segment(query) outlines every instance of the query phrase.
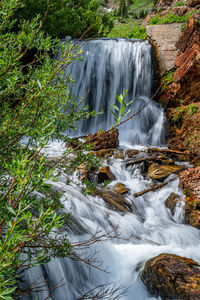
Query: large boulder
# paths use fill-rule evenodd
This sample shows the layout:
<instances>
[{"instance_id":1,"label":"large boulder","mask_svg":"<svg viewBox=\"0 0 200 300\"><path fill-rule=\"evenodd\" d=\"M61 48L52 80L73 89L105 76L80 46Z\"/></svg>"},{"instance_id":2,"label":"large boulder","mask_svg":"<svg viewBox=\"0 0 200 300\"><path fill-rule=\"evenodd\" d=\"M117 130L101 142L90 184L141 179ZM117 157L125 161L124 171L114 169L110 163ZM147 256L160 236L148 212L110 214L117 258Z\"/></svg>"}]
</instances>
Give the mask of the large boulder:
<instances>
[{"instance_id":1,"label":"large boulder","mask_svg":"<svg viewBox=\"0 0 200 300\"><path fill-rule=\"evenodd\" d=\"M172 174L179 172L185 168L185 166L179 165L162 165L158 163L154 163L152 164L151 164L148 170L148 174L150 177L151 178L157 180L161 180Z\"/></svg>"},{"instance_id":2,"label":"large boulder","mask_svg":"<svg viewBox=\"0 0 200 300\"><path fill-rule=\"evenodd\" d=\"M147 287L153 295L162 297L164 299L179 299L196 300L200 299L200 265L193 260L175 255L167 254L162 254L158 256L151 259L147 261L141 275L142 280Z\"/></svg>"}]
</instances>

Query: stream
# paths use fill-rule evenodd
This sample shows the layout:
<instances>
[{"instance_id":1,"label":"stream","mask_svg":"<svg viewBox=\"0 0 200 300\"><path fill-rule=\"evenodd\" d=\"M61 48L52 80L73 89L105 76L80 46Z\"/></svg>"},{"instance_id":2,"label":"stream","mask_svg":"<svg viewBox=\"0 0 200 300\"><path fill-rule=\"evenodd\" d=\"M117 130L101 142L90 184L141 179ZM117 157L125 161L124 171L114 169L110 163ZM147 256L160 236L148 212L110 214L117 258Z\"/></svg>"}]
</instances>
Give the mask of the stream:
<instances>
[{"instance_id":1,"label":"stream","mask_svg":"<svg viewBox=\"0 0 200 300\"><path fill-rule=\"evenodd\" d=\"M88 265L80 261L75 261L68 258L53 259L47 264L43 266L36 266L24 272L20 286L21 288L36 287L44 283L44 288L34 293L30 293L20 298L24 300L35 299L43 300L49 298L56 300L77 300L85 293L91 290L91 294L95 294L104 286L127 288L126 294L122 295L120 299L127 300L136 300L159 299L152 297L140 279L140 274L147 260L161 253L171 253L191 258L200 263L200 234L199 230L184 224L184 201L185 197L179 186L179 178L175 174L171 175L169 183L161 189L147 193L136 198L133 194L152 186L152 179L143 173L141 163L126 167L125 162L127 155L124 159L111 157L103 160L103 166L109 166L116 179L106 186L111 188L117 183L121 182L130 190L125 197L133 211L120 212L112 208L100 196L83 195L81 187L77 186L80 182L76 171L72 177L74 182L71 186L67 184L65 176L61 175L58 182L50 182L53 190L63 192L61 201L64 206L63 214L71 213L70 219L72 223L66 227L70 241L74 243L91 239L95 234L100 235L110 232L117 237L93 243L79 254L84 258L94 254L94 265L103 262L100 267L103 271ZM145 41L118 39L101 39L89 42L82 47L85 53L83 61L74 63L71 67L66 69L66 77L70 72L76 83L71 85L71 92L78 97L88 95L85 100L91 109L98 111L103 110L103 114L80 124L78 132L72 132L71 135L81 135L95 132L100 129L110 128L114 121L108 107L108 102L116 103L116 94L121 94L123 89L128 89L127 100L135 99L132 105L132 113L138 111L150 98L152 94L152 84L154 76L151 45ZM129 149L136 149L140 152L133 158L139 158L144 155L147 145L165 147L166 134L164 110L153 100L139 115L119 129L119 148L125 152ZM46 155L50 158L60 157L66 146L60 141L53 141L46 150ZM174 215L164 204L171 192L178 194L182 199L176 207ZM101 299L115 299L105 295Z\"/></svg>"}]
</instances>

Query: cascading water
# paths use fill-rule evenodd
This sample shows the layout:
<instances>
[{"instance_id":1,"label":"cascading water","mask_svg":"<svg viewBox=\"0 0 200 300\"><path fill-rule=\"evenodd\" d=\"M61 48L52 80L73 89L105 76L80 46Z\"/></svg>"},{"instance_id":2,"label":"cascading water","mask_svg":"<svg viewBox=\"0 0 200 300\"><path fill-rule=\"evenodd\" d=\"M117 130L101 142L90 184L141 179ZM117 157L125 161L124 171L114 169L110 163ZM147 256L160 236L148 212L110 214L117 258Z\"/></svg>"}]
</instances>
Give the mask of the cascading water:
<instances>
[{"instance_id":1,"label":"cascading water","mask_svg":"<svg viewBox=\"0 0 200 300\"><path fill-rule=\"evenodd\" d=\"M75 300L79 298L86 292L98 286L114 282L119 286L128 286L127 294L121 298L125 300L134 300L157 299L151 296L141 281L139 274L146 261L160 253L173 253L200 261L200 234L198 230L192 227L182 224L183 220L184 195L179 187L179 179L175 175L167 185L160 190L148 193L136 198L131 195L152 185L152 180L144 175L140 164L126 168L124 160L111 158L103 163L109 166L116 179L110 183L109 188L121 181L130 191L126 198L133 212L119 212L114 210L98 196L84 196L81 192L81 188L74 184L70 186L66 184L66 178L61 176L59 182L52 182L52 189L64 192L61 201L64 206L63 214L71 212L72 225L66 227L70 239L73 243L90 239L93 234L97 231L104 233L112 230L116 233L120 233L120 238L100 242L90 246L82 256L87 256L96 249L96 257L103 261L103 266L107 268L107 273L86 265L82 262L69 259L54 259L46 265L34 267L23 273L23 281L19 283L20 288L36 287L46 282L43 290L23 296L23 300L35 299L37 295L40 300L50 297L55 300ZM151 67L150 46L147 42L133 41L126 41L122 39L115 40L101 40L93 41L84 46L86 56L83 62L78 62L65 72L72 72L76 82L71 91L79 97L87 94L90 89L87 99L91 109L104 110L104 114L98 119L89 120L87 124L82 124L79 134L91 131L95 132L98 128L108 128L112 123L112 119L108 109L108 101L115 102L116 93L121 93L122 89L129 89L129 99L136 98L132 108L137 111L151 96L151 78L152 74ZM143 144L159 144L164 142L164 118L163 111L155 102L151 102L134 120L121 129L121 141L125 136L125 141ZM182 196L182 201L177 205L174 216L166 207L164 203L172 191ZM63 145L54 142L45 154L51 156L62 150ZM78 175L74 174L73 181L78 182Z\"/></svg>"},{"instance_id":2,"label":"cascading water","mask_svg":"<svg viewBox=\"0 0 200 300\"><path fill-rule=\"evenodd\" d=\"M94 133L101 129L108 129L115 123L114 118L109 108L111 102L117 105L116 94L122 94L123 90L129 90L125 99L127 102L134 99L131 109L131 115L139 110L151 99L153 68L152 69L151 47L149 43L145 41L133 40L119 39L100 39L91 41L83 44L82 48L84 52L84 56L82 61L75 62L66 68L65 76L71 74L75 82L71 87L71 91L78 99L85 97L84 105L88 104L90 109L98 112L103 111L103 115L98 115L79 125L79 129L75 134L81 135L88 134L88 132ZM152 101L144 110L133 119L119 128L120 136L120 140L128 142L132 144L149 144L153 145L164 144L165 139L164 120L164 114L162 109L156 102Z\"/></svg>"}]
</instances>

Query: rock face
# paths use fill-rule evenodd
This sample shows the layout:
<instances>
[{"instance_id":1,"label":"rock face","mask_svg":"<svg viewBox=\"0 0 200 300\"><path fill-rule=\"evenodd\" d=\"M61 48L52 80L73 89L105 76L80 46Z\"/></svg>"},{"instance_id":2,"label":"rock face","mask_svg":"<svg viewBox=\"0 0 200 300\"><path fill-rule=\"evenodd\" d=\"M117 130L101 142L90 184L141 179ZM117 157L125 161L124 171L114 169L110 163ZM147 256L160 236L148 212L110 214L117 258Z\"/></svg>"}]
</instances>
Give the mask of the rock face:
<instances>
[{"instance_id":1,"label":"rock face","mask_svg":"<svg viewBox=\"0 0 200 300\"><path fill-rule=\"evenodd\" d=\"M164 299L179 299L196 300L200 299L200 265L191 259L186 258L174 255L167 254L163 254L151 259L146 263L143 271L141 277L144 283L154 296L160 296Z\"/></svg>"},{"instance_id":2,"label":"rock face","mask_svg":"<svg viewBox=\"0 0 200 300\"><path fill-rule=\"evenodd\" d=\"M200 230L200 167L196 167L198 168L191 168L181 173L179 177L180 177L180 184L184 191L186 195L185 214L186 223L190 224L192 226L196 227Z\"/></svg>"},{"instance_id":3,"label":"rock face","mask_svg":"<svg viewBox=\"0 0 200 300\"><path fill-rule=\"evenodd\" d=\"M160 69L161 75L165 74L166 72L175 67L175 61L179 51L176 45L177 41L180 38L181 34L181 24L173 23L175 24L169 24L155 25L147 26L147 32L146 30L147 38L148 38L155 43L156 47L157 54L159 62Z\"/></svg>"},{"instance_id":4,"label":"rock face","mask_svg":"<svg viewBox=\"0 0 200 300\"><path fill-rule=\"evenodd\" d=\"M113 130L107 133L102 131L101 130L94 134L95 135L89 134L86 140L92 143L93 145L92 149L95 150L106 149L111 148L115 148L119 145L118 136L118 131L117 129L113 129Z\"/></svg>"}]
</instances>

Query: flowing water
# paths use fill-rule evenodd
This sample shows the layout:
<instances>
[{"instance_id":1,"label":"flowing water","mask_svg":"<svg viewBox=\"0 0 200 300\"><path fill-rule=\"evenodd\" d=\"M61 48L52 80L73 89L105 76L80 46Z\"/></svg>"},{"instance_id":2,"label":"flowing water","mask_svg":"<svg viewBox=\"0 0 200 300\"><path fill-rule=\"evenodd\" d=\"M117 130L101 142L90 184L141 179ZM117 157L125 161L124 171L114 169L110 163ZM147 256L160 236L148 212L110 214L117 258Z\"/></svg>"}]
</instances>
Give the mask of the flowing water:
<instances>
[{"instance_id":1,"label":"flowing water","mask_svg":"<svg viewBox=\"0 0 200 300\"><path fill-rule=\"evenodd\" d=\"M132 208L132 212L123 213L114 210L98 196L83 195L80 187L74 184L70 186L66 184L66 178L62 175L59 182L52 182L52 190L64 192L61 201L64 206L63 214L71 212L72 224L66 227L70 239L73 243L90 239L97 231L103 234L110 231L114 234L119 234L119 238L107 240L92 244L88 249L81 251L81 256L86 258L96 252L95 257L103 262L102 268L108 271L104 272L78 261L74 261L68 258L62 259L54 259L44 266L37 266L25 272L23 278L24 282L19 283L21 287L37 287L46 281L43 290L23 297L23 299L35 299L37 295L40 300L45 299L49 296L56 300L73 300L77 299L86 292L98 286L115 282L117 286L123 286L128 287L127 294L121 297L125 300L135 300L156 299L149 294L140 278L140 273L146 261L160 253L173 253L200 261L200 233L197 229L183 224L184 216L184 196L179 186L179 178L171 174L171 181L163 188L136 198L131 195L150 186L152 182L150 178L144 176L140 164L126 168L124 160L111 158L103 163L110 166L111 170L115 176L115 180L108 185L111 187L120 181L131 191L126 198ZM85 96L90 88L87 101L91 108L99 110L104 109L104 115L99 119L89 120L87 124L81 124L79 134L91 131L95 132L98 128L108 128L112 122L112 118L107 106L108 101L115 102L116 93L121 93L122 89L129 89L128 99L136 98L132 108L138 110L141 105L151 97L152 68L151 57L151 47L147 42L133 41L118 40L101 40L93 41L84 46L86 55L82 63L78 62L69 70L76 81L75 85L71 87L73 93L78 96ZM136 144L146 144L159 145L164 143L164 114L162 108L152 101L143 112L135 119L120 130L121 148L127 147L140 149ZM166 207L164 203L171 192L179 194L183 200L177 205L174 216ZM61 143L53 142L45 153L50 156L60 155L65 146ZM73 180L78 183L77 174L73 174ZM104 295L101 299L107 299Z\"/></svg>"},{"instance_id":2,"label":"flowing water","mask_svg":"<svg viewBox=\"0 0 200 300\"><path fill-rule=\"evenodd\" d=\"M91 41L83 44L84 56L83 60L75 62L66 68L65 76L71 74L75 82L71 87L71 91L78 99L85 97L83 105L87 104L91 110L98 112L103 111L102 115L91 118L78 126L79 128L75 134L81 136L89 132L94 133L101 129L108 129L115 123L114 118L109 108L111 103L117 104L116 95L122 94L123 90L128 90L126 98L126 102L134 100L131 106L131 114L138 111L148 102L152 92L153 73L154 68L152 64L152 50L150 45L147 41L132 40L128 40L120 39L100 39ZM132 144L149 144L154 145L163 144L165 140L164 119L164 114L162 108L153 100L142 112L133 119L119 128L120 136L120 140L128 142Z\"/></svg>"}]
</instances>

